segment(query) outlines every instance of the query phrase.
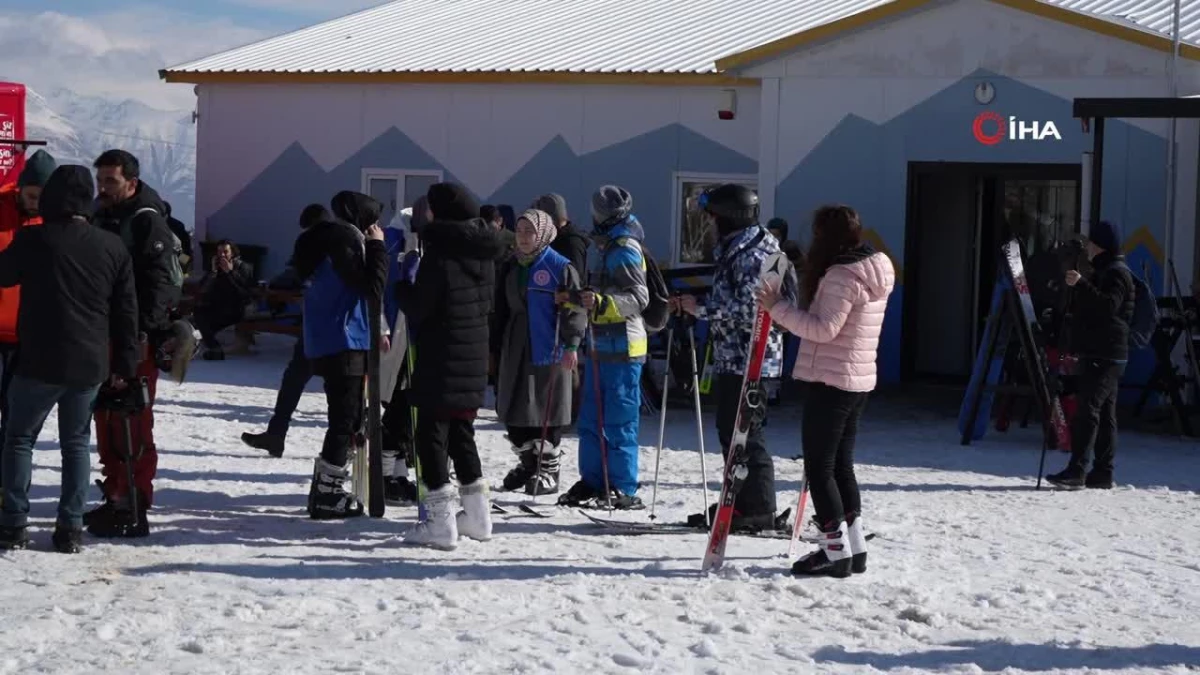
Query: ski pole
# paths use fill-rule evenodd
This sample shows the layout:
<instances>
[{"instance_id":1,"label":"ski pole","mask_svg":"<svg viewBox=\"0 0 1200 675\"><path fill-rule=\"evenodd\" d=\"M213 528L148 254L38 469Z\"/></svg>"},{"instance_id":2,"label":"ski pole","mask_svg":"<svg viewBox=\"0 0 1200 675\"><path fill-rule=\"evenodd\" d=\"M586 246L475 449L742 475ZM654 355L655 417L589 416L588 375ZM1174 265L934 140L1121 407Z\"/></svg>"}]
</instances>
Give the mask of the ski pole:
<instances>
[{"instance_id":1,"label":"ski pole","mask_svg":"<svg viewBox=\"0 0 1200 675\"><path fill-rule=\"evenodd\" d=\"M793 531L787 557L791 558L796 555L796 550L800 535L803 529L803 519L807 501L808 491L807 472L803 472L798 500L797 515L793 525Z\"/></svg>"},{"instance_id":2,"label":"ski pole","mask_svg":"<svg viewBox=\"0 0 1200 675\"><path fill-rule=\"evenodd\" d=\"M711 526L709 511L709 507L707 487L707 475L705 458L704 432L702 419L699 376L697 361L694 321L688 321L688 333L691 357L693 399L702 476L701 487L703 496L706 527Z\"/></svg>"},{"instance_id":3,"label":"ski pole","mask_svg":"<svg viewBox=\"0 0 1200 675\"><path fill-rule=\"evenodd\" d=\"M668 391L670 375L670 360L674 337L674 320L669 320L665 363L662 386L660 413L659 438L656 452L652 496L651 512L648 518L652 521L656 519L657 491L658 487L660 462L665 440L665 427L668 399Z\"/></svg>"}]
</instances>

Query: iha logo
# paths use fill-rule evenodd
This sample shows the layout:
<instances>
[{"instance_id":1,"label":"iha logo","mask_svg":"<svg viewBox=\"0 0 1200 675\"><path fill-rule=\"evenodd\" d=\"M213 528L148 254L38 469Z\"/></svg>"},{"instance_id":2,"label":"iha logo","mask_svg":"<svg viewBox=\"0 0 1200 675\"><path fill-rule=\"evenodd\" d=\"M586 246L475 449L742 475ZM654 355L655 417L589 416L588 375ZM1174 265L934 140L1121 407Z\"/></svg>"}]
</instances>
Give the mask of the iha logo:
<instances>
[{"instance_id":1,"label":"iha logo","mask_svg":"<svg viewBox=\"0 0 1200 675\"><path fill-rule=\"evenodd\" d=\"M1040 141L1048 139L1063 140L1053 121L1044 122L1020 120L1014 116L1005 117L993 111L983 111L973 121L972 129L975 139L982 144L991 146L999 144L1003 140L1035 140Z\"/></svg>"}]
</instances>

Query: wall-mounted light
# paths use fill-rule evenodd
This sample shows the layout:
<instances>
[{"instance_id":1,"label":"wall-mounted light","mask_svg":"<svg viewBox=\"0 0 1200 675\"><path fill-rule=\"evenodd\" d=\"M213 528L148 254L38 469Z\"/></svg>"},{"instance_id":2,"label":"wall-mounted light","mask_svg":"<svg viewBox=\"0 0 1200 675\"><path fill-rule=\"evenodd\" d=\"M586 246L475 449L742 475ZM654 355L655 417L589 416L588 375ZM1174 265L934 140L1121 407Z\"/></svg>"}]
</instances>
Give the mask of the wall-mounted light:
<instances>
[{"instance_id":1,"label":"wall-mounted light","mask_svg":"<svg viewBox=\"0 0 1200 675\"><path fill-rule=\"evenodd\" d=\"M989 82L985 81L977 84L974 90L974 95L975 99L979 104L986 105L990 103L994 100L996 92L993 84Z\"/></svg>"},{"instance_id":2,"label":"wall-mounted light","mask_svg":"<svg viewBox=\"0 0 1200 675\"><path fill-rule=\"evenodd\" d=\"M736 116L736 111L737 99L736 90L730 89L721 90L721 96L718 108L718 118L721 120L734 120Z\"/></svg>"}]
</instances>

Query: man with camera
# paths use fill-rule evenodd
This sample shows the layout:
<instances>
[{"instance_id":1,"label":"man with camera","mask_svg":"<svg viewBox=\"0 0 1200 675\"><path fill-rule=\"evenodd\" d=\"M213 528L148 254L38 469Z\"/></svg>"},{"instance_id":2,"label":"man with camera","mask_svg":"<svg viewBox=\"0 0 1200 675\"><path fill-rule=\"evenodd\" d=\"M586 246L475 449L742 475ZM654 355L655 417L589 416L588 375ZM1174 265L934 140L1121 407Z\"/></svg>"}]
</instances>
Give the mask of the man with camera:
<instances>
[{"instance_id":1,"label":"man with camera","mask_svg":"<svg viewBox=\"0 0 1200 675\"><path fill-rule=\"evenodd\" d=\"M59 437L63 456L62 490L52 542L58 551L71 554L79 551L90 468L91 413L102 383L106 381L112 390L128 390L139 360L138 311L131 257L118 237L92 225L94 183L87 167L66 164L53 171L40 196L39 207L44 223L41 228L23 228L9 247L0 253L0 287L22 286L23 301L19 307L18 338L23 351L10 391L11 409L2 458L5 495L0 516L0 548L24 548L28 542L29 487L32 468L32 450L42 426L51 410L58 406Z\"/></svg>"}]
</instances>

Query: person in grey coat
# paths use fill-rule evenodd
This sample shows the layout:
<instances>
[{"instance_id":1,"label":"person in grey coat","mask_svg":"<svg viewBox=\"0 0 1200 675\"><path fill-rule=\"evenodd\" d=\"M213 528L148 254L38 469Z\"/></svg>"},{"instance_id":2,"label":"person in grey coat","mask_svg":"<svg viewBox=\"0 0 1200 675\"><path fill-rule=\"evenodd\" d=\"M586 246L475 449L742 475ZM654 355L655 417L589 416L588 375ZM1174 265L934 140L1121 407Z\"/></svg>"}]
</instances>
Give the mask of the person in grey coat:
<instances>
[{"instance_id":1,"label":"person in grey coat","mask_svg":"<svg viewBox=\"0 0 1200 675\"><path fill-rule=\"evenodd\" d=\"M566 257L549 247L558 232L552 217L541 210L529 209L516 222L516 246L513 258L507 263L498 279L491 347L498 366L496 413L507 429L507 437L520 462L503 480L503 490L524 490L529 494L555 494L559 489L560 444L564 428L570 426L573 394L572 375L578 364L577 350L586 330L587 319L583 309L557 304L560 292L577 293L581 287L579 274Z\"/></svg>"}]
</instances>

